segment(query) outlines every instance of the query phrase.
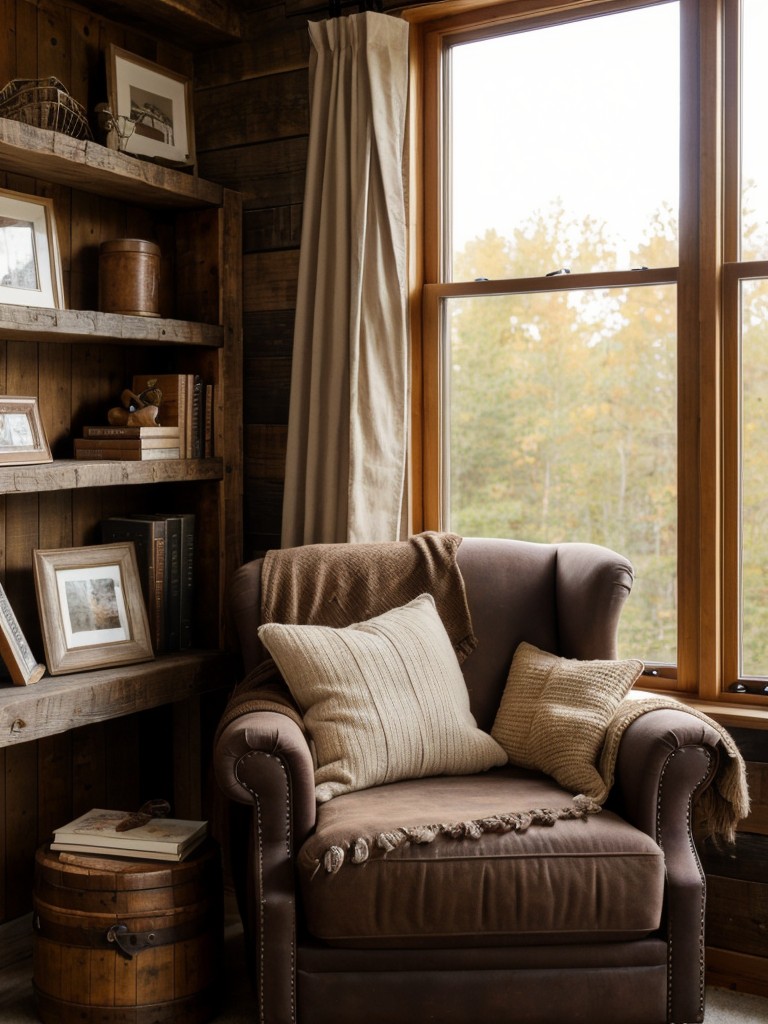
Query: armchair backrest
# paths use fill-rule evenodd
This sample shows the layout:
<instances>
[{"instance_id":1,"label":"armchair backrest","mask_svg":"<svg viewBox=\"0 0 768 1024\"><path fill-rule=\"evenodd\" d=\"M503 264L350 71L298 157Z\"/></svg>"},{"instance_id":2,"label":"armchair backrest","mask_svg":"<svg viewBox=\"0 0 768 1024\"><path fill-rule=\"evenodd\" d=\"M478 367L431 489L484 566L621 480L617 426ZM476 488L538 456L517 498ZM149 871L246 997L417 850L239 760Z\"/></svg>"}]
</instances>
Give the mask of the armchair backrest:
<instances>
[{"instance_id":1,"label":"armchair backrest","mask_svg":"<svg viewBox=\"0 0 768 1024\"><path fill-rule=\"evenodd\" d=\"M489 730L498 706L515 649L524 640L544 650L574 658L616 658L618 626L622 606L632 588L633 572L628 559L598 545L576 543L542 544L515 540L464 538L458 550L458 564L464 579L472 622L478 645L463 664L473 714L481 728ZM246 673L267 656L257 637L261 605L261 559L243 565L234 576L230 592L230 605Z\"/></svg>"}]
</instances>

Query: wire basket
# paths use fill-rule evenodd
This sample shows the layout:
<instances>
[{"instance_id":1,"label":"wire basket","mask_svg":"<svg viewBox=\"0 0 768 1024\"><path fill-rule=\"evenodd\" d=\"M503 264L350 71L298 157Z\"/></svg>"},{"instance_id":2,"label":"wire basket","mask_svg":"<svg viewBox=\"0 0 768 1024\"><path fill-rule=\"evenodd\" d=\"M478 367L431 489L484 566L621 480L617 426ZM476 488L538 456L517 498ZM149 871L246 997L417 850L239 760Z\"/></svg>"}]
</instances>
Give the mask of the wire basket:
<instances>
[{"instance_id":1,"label":"wire basket","mask_svg":"<svg viewBox=\"0 0 768 1024\"><path fill-rule=\"evenodd\" d=\"M55 76L45 79L13 79L0 92L0 117L18 121L29 125L62 133L80 139L93 139L87 120L85 109L68 92L65 86Z\"/></svg>"}]
</instances>

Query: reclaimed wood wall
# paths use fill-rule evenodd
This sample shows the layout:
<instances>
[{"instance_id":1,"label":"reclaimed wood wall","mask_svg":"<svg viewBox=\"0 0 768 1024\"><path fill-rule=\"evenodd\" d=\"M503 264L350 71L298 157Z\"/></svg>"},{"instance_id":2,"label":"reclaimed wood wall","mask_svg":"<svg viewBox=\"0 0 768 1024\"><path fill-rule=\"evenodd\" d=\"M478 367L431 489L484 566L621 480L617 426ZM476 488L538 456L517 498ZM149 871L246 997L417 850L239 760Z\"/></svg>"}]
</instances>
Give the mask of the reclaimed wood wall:
<instances>
[{"instance_id":1,"label":"reclaimed wood wall","mask_svg":"<svg viewBox=\"0 0 768 1024\"><path fill-rule=\"evenodd\" d=\"M272 5L265 0L257 8L242 14L244 42L206 50L196 60L196 127L200 174L242 192L244 200L244 485L245 558L255 557L270 547L279 546L289 399L291 356L308 130L308 64L309 46L306 17L287 18L282 2Z\"/></svg>"}]
</instances>

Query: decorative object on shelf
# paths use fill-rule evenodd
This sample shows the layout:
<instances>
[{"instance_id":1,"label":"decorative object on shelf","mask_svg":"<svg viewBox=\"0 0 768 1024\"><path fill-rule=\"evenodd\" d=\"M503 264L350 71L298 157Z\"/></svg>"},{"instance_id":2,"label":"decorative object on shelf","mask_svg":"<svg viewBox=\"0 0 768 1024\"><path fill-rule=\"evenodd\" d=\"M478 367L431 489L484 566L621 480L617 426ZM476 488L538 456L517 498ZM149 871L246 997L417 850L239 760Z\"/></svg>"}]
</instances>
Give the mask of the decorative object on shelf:
<instances>
[{"instance_id":1,"label":"decorative object on shelf","mask_svg":"<svg viewBox=\"0 0 768 1024\"><path fill-rule=\"evenodd\" d=\"M38 663L31 650L20 627L9 601L0 584L0 655L10 674L13 684L22 686L33 684L39 680L45 672L45 665Z\"/></svg>"},{"instance_id":2,"label":"decorative object on shelf","mask_svg":"<svg viewBox=\"0 0 768 1024\"><path fill-rule=\"evenodd\" d=\"M45 463L52 461L52 456L40 416L37 398L31 397L0 396L0 466Z\"/></svg>"},{"instance_id":3,"label":"decorative object on shelf","mask_svg":"<svg viewBox=\"0 0 768 1024\"><path fill-rule=\"evenodd\" d=\"M195 163L190 79L118 47L110 43L107 63L108 79L108 109L102 112L117 138L117 147L128 154L145 157L174 166L187 166Z\"/></svg>"},{"instance_id":4,"label":"decorative object on shelf","mask_svg":"<svg viewBox=\"0 0 768 1024\"><path fill-rule=\"evenodd\" d=\"M158 394L153 391L147 391L142 395L137 395L129 389L124 389L120 397L121 405L110 409L107 415L109 424L113 426L149 427L158 425L156 422L159 410L159 403L162 398L162 392Z\"/></svg>"},{"instance_id":5,"label":"decorative object on shelf","mask_svg":"<svg viewBox=\"0 0 768 1024\"><path fill-rule=\"evenodd\" d=\"M146 610L142 596L134 547L129 542L75 548L34 551L34 578L48 668L51 675L150 660L153 656Z\"/></svg>"},{"instance_id":6,"label":"decorative object on shelf","mask_svg":"<svg viewBox=\"0 0 768 1024\"><path fill-rule=\"evenodd\" d=\"M32 126L62 133L78 139L93 139L84 107L70 95L66 87L55 77L36 79L12 79L0 92L0 117L18 121Z\"/></svg>"},{"instance_id":7,"label":"decorative object on shelf","mask_svg":"<svg viewBox=\"0 0 768 1024\"><path fill-rule=\"evenodd\" d=\"M126 238L101 242L99 256L99 307L102 312L136 316L159 317L160 246L148 240Z\"/></svg>"},{"instance_id":8,"label":"decorative object on shelf","mask_svg":"<svg viewBox=\"0 0 768 1024\"><path fill-rule=\"evenodd\" d=\"M63 308L63 289L61 267L53 204L51 199L8 190L0 189L0 302L39 307Z\"/></svg>"}]
</instances>

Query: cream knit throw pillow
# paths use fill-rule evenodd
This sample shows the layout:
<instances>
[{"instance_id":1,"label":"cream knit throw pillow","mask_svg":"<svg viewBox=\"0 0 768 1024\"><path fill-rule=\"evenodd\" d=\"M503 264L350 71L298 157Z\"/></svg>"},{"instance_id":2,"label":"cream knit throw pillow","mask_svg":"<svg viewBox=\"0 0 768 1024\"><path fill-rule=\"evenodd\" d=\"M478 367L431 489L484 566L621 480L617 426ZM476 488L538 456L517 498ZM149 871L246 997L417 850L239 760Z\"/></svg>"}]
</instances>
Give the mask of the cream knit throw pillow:
<instances>
[{"instance_id":1,"label":"cream knit throw pillow","mask_svg":"<svg viewBox=\"0 0 768 1024\"><path fill-rule=\"evenodd\" d=\"M491 732L509 756L510 762L525 768L543 771L572 793L586 795L599 802L606 800L608 788L596 767L608 725L615 711L644 668L640 660L603 660L583 661L555 656L524 642L516 649L500 705Z\"/></svg>"},{"instance_id":2,"label":"cream knit throw pillow","mask_svg":"<svg viewBox=\"0 0 768 1024\"><path fill-rule=\"evenodd\" d=\"M507 762L505 751L486 733L478 729L470 710L467 689L457 658L430 594L423 594L405 605L363 622L341 628L270 623L259 628L259 636L272 656L304 715L304 723L314 744L316 764L315 778L317 802L324 802L340 794L398 780L436 775L473 774Z\"/></svg>"}]
</instances>

